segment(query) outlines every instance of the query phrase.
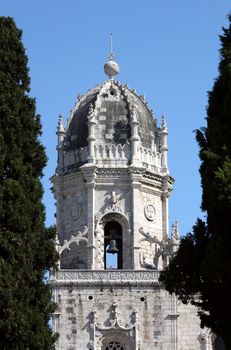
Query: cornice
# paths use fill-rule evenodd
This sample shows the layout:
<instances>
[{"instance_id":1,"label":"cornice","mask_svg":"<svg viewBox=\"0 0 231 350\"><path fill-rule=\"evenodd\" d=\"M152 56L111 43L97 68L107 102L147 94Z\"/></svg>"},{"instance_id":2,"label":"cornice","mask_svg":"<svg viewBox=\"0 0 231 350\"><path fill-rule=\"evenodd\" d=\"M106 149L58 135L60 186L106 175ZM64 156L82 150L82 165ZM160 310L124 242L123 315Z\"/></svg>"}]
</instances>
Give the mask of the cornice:
<instances>
[{"instance_id":1,"label":"cornice","mask_svg":"<svg viewBox=\"0 0 231 350\"><path fill-rule=\"evenodd\" d=\"M52 274L51 281L52 285L56 286L73 284L76 285L92 287L99 286L116 286L120 287L125 286L159 286L159 279L160 271L132 270L118 270L114 271L106 270L59 270Z\"/></svg>"}]
</instances>

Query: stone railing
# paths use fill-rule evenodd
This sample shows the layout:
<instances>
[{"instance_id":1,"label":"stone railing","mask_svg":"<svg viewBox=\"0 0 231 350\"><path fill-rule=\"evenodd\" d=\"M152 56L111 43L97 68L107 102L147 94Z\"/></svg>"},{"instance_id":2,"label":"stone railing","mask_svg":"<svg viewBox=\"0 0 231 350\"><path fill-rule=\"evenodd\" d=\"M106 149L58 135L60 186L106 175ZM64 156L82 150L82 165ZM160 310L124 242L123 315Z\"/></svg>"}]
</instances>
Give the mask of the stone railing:
<instances>
[{"instance_id":1,"label":"stone railing","mask_svg":"<svg viewBox=\"0 0 231 350\"><path fill-rule=\"evenodd\" d=\"M159 277L160 271L154 270L155 271L139 270L115 270L117 271L107 270L61 270L63 269L57 271L51 275L51 282L55 284L66 284L66 283L90 285L141 285L155 285L159 284Z\"/></svg>"},{"instance_id":2,"label":"stone railing","mask_svg":"<svg viewBox=\"0 0 231 350\"><path fill-rule=\"evenodd\" d=\"M87 160L89 156L88 147L86 146L84 147L82 147L73 151L74 150L69 150L69 151L65 153L64 162L63 166L66 167L67 167L73 164L86 161Z\"/></svg>"},{"instance_id":3,"label":"stone railing","mask_svg":"<svg viewBox=\"0 0 231 350\"><path fill-rule=\"evenodd\" d=\"M131 152L130 145L126 144L123 145L119 144L118 145L112 144L106 144L104 145L95 145L95 150L94 155L96 164L104 164L110 161L110 165L126 165L131 158Z\"/></svg>"},{"instance_id":4,"label":"stone railing","mask_svg":"<svg viewBox=\"0 0 231 350\"><path fill-rule=\"evenodd\" d=\"M78 149L74 150L70 150L60 156L59 167L64 171L89 161L94 163L100 166L127 166L132 159L131 148L130 144L119 145L112 144L108 144L100 145L94 145L94 153L93 158L89 158L89 153L88 146ZM138 147L136 156L136 160L140 165L153 171L158 173L161 172L162 167L161 164L161 153L142 147Z\"/></svg>"}]
</instances>

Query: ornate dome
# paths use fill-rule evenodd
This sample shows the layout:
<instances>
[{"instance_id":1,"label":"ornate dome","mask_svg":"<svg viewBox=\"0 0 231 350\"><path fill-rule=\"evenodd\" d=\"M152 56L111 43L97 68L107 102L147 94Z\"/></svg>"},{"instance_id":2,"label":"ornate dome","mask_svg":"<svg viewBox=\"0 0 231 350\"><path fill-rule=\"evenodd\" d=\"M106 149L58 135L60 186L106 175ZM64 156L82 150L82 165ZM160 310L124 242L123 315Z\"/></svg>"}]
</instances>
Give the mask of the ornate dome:
<instances>
[{"instance_id":1,"label":"ornate dome","mask_svg":"<svg viewBox=\"0 0 231 350\"><path fill-rule=\"evenodd\" d=\"M78 97L78 102L73 110L66 129L64 128L61 115L57 132L58 138L58 162L57 173L67 173L74 172L87 163L94 164L99 167L109 167L114 168L131 166L142 167L158 174L164 174L168 173L167 162L167 129L164 117L162 119L161 127L157 127L156 121L143 96L138 96L135 91L113 79L119 71L119 66L114 60L114 54L111 52L109 56L109 60L104 67L105 71L109 78L108 80L89 91L83 96Z\"/></svg>"},{"instance_id":2,"label":"ornate dome","mask_svg":"<svg viewBox=\"0 0 231 350\"><path fill-rule=\"evenodd\" d=\"M123 85L113 80L109 80L91 90L84 96L80 97L78 103L72 113L67 130L65 140L64 147L66 151L82 148L88 145L89 129L88 125L90 113L94 113L95 123L95 136L98 143L107 144L112 144L119 145L130 144L131 132L131 116L135 111L138 124L138 132L141 146L149 149L153 149L153 144L155 140L157 131L156 122L153 117L152 112L148 107L144 99L136 94L134 90L129 89L127 85Z\"/></svg>"}]
</instances>

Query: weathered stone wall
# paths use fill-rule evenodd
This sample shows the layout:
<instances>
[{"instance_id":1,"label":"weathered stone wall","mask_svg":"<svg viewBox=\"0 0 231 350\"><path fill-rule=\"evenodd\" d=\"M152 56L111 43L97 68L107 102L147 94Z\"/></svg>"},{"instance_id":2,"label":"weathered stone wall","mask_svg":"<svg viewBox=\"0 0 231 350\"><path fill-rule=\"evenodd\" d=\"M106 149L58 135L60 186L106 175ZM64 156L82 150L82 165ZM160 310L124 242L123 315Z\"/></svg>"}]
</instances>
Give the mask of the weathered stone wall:
<instances>
[{"instance_id":1,"label":"weathered stone wall","mask_svg":"<svg viewBox=\"0 0 231 350\"><path fill-rule=\"evenodd\" d=\"M58 350L90 349L99 350L103 349L102 344L106 344L107 340L112 338L119 339L126 350L145 350L149 349L166 350L172 349L179 350L197 350L201 349L201 344L199 338L201 330L199 326L199 321L194 307L180 304L175 297L170 295L157 284L147 285L143 287L139 282L137 286L133 283L129 285L121 281L116 285L111 282L111 286L99 281L93 285L81 285L72 284L66 285L62 283L57 287L55 292L58 303L58 311L60 314L56 319L56 330L61 331L57 346Z\"/></svg>"}]
</instances>

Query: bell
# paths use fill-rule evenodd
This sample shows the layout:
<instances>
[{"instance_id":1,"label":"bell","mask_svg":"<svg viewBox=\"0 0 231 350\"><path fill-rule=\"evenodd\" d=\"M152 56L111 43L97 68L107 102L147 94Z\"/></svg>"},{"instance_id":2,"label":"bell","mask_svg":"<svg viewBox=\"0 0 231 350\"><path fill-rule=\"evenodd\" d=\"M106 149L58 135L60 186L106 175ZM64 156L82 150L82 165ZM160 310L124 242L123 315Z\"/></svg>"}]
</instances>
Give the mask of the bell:
<instances>
[{"instance_id":1,"label":"bell","mask_svg":"<svg viewBox=\"0 0 231 350\"><path fill-rule=\"evenodd\" d=\"M114 254L119 252L119 251L116 245L116 240L111 240L109 243L109 245L106 251L108 252L106 253L109 253Z\"/></svg>"}]
</instances>

